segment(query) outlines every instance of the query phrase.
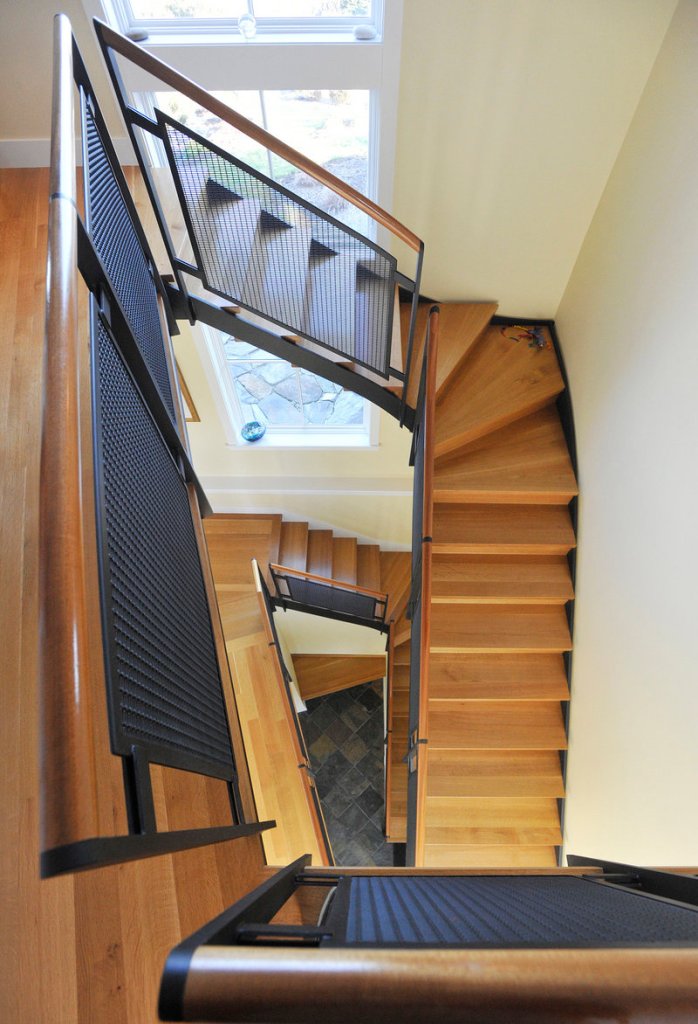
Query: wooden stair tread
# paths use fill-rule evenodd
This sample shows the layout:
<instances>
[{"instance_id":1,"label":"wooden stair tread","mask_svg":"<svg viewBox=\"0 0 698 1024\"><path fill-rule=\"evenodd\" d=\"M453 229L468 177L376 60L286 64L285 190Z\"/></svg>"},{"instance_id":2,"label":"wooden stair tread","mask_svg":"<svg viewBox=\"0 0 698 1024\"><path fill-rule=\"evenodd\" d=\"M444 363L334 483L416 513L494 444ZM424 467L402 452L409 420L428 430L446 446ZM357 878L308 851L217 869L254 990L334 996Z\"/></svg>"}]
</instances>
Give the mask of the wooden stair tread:
<instances>
[{"instance_id":1,"label":"wooden stair tread","mask_svg":"<svg viewBox=\"0 0 698 1024\"><path fill-rule=\"evenodd\" d=\"M385 674L385 655L324 655L292 654L292 660L302 700L308 700L382 678Z\"/></svg>"},{"instance_id":2,"label":"wooden stair tread","mask_svg":"<svg viewBox=\"0 0 698 1024\"><path fill-rule=\"evenodd\" d=\"M439 845L434 843L425 845L423 865L431 868L458 867L557 867L557 862L555 846L498 846L445 844Z\"/></svg>"},{"instance_id":3,"label":"wooden stair tread","mask_svg":"<svg viewBox=\"0 0 698 1024\"><path fill-rule=\"evenodd\" d=\"M496 845L559 845L561 836L557 800L548 798L443 797L427 797L425 804L425 840L427 844Z\"/></svg>"},{"instance_id":4,"label":"wooden stair tread","mask_svg":"<svg viewBox=\"0 0 698 1024\"><path fill-rule=\"evenodd\" d=\"M434 653L474 653L519 651L523 652L560 652L572 649L565 607L557 605L501 605L433 604L431 608L431 627L430 650Z\"/></svg>"},{"instance_id":5,"label":"wooden stair tread","mask_svg":"<svg viewBox=\"0 0 698 1024\"><path fill-rule=\"evenodd\" d=\"M491 326L474 347L458 375L452 381L437 405L435 454L439 457L460 448L474 440L532 413L551 403L565 389L548 330L544 329L546 348L532 348L524 341L513 341L503 335L499 327Z\"/></svg>"},{"instance_id":6,"label":"wooden stair tread","mask_svg":"<svg viewBox=\"0 0 698 1024\"><path fill-rule=\"evenodd\" d=\"M488 325L497 308L497 302L448 303L440 303L438 360L436 374L436 395L442 394L450 379L455 377L471 349Z\"/></svg>"},{"instance_id":7,"label":"wooden stair tread","mask_svg":"<svg viewBox=\"0 0 698 1024\"><path fill-rule=\"evenodd\" d=\"M523 556L451 555L435 554L432 563L431 603L565 603L574 597L569 565L565 556Z\"/></svg>"},{"instance_id":8,"label":"wooden stair tread","mask_svg":"<svg viewBox=\"0 0 698 1024\"><path fill-rule=\"evenodd\" d=\"M408 642L411 636L411 629L412 625L411 620L407 620L404 610L399 619L393 624L394 641L396 645Z\"/></svg>"},{"instance_id":9,"label":"wooden stair tread","mask_svg":"<svg viewBox=\"0 0 698 1024\"><path fill-rule=\"evenodd\" d=\"M307 522L288 522L284 521L281 525L281 532L279 552L280 565L305 572L307 562L308 542L309 531Z\"/></svg>"},{"instance_id":10,"label":"wooden stair tread","mask_svg":"<svg viewBox=\"0 0 698 1024\"><path fill-rule=\"evenodd\" d=\"M410 674L409 665L405 665L393 664L393 691L396 692L400 690L409 690Z\"/></svg>"},{"instance_id":11,"label":"wooden stair tread","mask_svg":"<svg viewBox=\"0 0 698 1024\"><path fill-rule=\"evenodd\" d=\"M357 540L353 537L334 537L332 544L332 578L337 581L356 584L357 580Z\"/></svg>"},{"instance_id":12,"label":"wooden stair tread","mask_svg":"<svg viewBox=\"0 0 698 1024\"><path fill-rule=\"evenodd\" d=\"M439 701L429 700L428 733L429 751L438 749L483 750L563 750L568 746L560 703L556 701L524 702L504 701Z\"/></svg>"},{"instance_id":13,"label":"wooden stair tread","mask_svg":"<svg viewBox=\"0 0 698 1024\"><path fill-rule=\"evenodd\" d=\"M436 462L434 470L434 501L439 502L513 502L567 504L577 493L577 486L567 445L556 408L549 406L471 443L454 454Z\"/></svg>"},{"instance_id":14,"label":"wooden stair tread","mask_svg":"<svg viewBox=\"0 0 698 1024\"><path fill-rule=\"evenodd\" d=\"M357 585L380 593L381 576L380 559L380 549L378 545L358 544L357 549Z\"/></svg>"},{"instance_id":15,"label":"wooden stair tread","mask_svg":"<svg viewBox=\"0 0 698 1024\"><path fill-rule=\"evenodd\" d=\"M558 751L496 751L444 750L434 749L429 751L427 782L427 796L564 797L564 787Z\"/></svg>"},{"instance_id":16,"label":"wooden stair tread","mask_svg":"<svg viewBox=\"0 0 698 1024\"><path fill-rule=\"evenodd\" d=\"M576 541L568 507L551 505L510 505L500 504L448 505L436 505L434 509L433 550L434 554L567 554L575 545Z\"/></svg>"},{"instance_id":17,"label":"wooden stair tread","mask_svg":"<svg viewBox=\"0 0 698 1024\"><path fill-rule=\"evenodd\" d=\"M431 699L457 699L566 700L569 696L564 660L562 654L461 654L454 657L446 654L431 654L429 660L429 694Z\"/></svg>"},{"instance_id":18,"label":"wooden stair tread","mask_svg":"<svg viewBox=\"0 0 698 1024\"><path fill-rule=\"evenodd\" d=\"M411 552L395 551L380 551L380 592L388 594L388 600L387 619L396 618L401 612L407 600L411 583Z\"/></svg>"},{"instance_id":19,"label":"wooden stair tread","mask_svg":"<svg viewBox=\"0 0 698 1024\"><path fill-rule=\"evenodd\" d=\"M331 530L311 530L308 534L308 542L306 566L306 572L330 578L332 570L332 542L333 536Z\"/></svg>"},{"instance_id":20,"label":"wooden stair tread","mask_svg":"<svg viewBox=\"0 0 698 1024\"><path fill-rule=\"evenodd\" d=\"M265 516L216 514L206 518L203 523L216 587L242 584L254 586L251 564L252 558L256 558L261 567L265 567L276 558L281 518L278 514Z\"/></svg>"}]
</instances>

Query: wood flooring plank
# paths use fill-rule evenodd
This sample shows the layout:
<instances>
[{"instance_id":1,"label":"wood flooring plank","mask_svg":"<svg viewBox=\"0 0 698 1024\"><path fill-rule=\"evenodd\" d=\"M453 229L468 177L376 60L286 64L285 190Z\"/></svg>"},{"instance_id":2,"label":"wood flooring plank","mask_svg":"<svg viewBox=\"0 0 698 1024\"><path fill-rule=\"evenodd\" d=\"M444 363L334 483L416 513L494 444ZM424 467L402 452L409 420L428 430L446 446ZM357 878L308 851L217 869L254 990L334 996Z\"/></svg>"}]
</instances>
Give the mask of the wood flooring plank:
<instances>
[{"instance_id":1,"label":"wood flooring plank","mask_svg":"<svg viewBox=\"0 0 698 1024\"><path fill-rule=\"evenodd\" d=\"M509 867L513 868L530 867L553 868L557 866L555 846L494 846L476 845L468 846L453 844L425 844L424 866L432 868L465 867Z\"/></svg>"},{"instance_id":2,"label":"wood flooring plank","mask_svg":"<svg viewBox=\"0 0 698 1024\"><path fill-rule=\"evenodd\" d=\"M496 846L500 845L535 846L558 845L561 841L557 801L553 799L533 798L428 797L426 801L425 822L426 844L444 844Z\"/></svg>"}]
</instances>

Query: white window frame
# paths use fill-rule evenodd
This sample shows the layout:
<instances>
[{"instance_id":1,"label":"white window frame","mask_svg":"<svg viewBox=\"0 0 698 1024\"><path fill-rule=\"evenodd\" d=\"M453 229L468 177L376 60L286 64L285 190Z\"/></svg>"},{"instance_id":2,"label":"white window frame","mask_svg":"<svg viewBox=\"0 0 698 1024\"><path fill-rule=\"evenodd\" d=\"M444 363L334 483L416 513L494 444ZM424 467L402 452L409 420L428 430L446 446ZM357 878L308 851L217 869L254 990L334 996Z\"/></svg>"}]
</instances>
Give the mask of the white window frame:
<instances>
[{"instance_id":1,"label":"white window frame","mask_svg":"<svg viewBox=\"0 0 698 1024\"><path fill-rule=\"evenodd\" d=\"M237 16L226 19L213 18L171 19L139 19L133 13L129 0L100 0L107 18L111 25L124 34L134 31L148 32L148 43L179 43L185 45L198 45L203 38L218 39L224 37L229 44L254 45L259 41L285 42L302 39L325 42L339 42L354 38L354 29L361 26L372 28L373 38L362 42L380 42L382 37L384 4L383 0L372 0L372 16L353 16L292 18L256 16L256 36L251 41L242 37L237 26Z\"/></svg>"},{"instance_id":2,"label":"white window frame","mask_svg":"<svg viewBox=\"0 0 698 1024\"><path fill-rule=\"evenodd\" d=\"M246 419L242 404L238 398L222 342L217 332L201 323L197 327L203 340L202 362L224 431L225 441L228 447L286 448L301 449L317 448L330 449L367 449L378 447L380 418L378 408L364 399L364 419L362 427L311 425L301 428L269 426L264 436L256 442L247 442L242 438L241 431Z\"/></svg>"}]
</instances>

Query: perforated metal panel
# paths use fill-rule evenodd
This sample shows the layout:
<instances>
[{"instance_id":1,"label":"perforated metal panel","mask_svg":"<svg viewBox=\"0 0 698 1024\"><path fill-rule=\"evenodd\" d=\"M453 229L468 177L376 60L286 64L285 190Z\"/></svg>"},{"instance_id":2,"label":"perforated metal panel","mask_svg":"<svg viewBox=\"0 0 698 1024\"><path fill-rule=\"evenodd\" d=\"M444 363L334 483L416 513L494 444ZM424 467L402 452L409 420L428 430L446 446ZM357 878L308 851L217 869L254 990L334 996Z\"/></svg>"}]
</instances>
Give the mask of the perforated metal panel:
<instances>
[{"instance_id":1,"label":"perforated metal panel","mask_svg":"<svg viewBox=\"0 0 698 1024\"><path fill-rule=\"evenodd\" d=\"M162 335L155 284L131 217L112 169L96 123L88 104L83 103L83 129L87 139L86 196L89 230L93 243L127 318L138 346L171 417L175 421L175 412Z\"/></svg>"},{"instance_id":2,"label":"perforated metal panel","mask_svg":"<svg viewBox=\"0 0 698 1024\"><path fill-rule=\"evenodd\" d=\"M291 600L314 607L335 611L360 618L371 619L376 616L376 603L375 598L353 591L343 589L288 575L283 577L288 587Z\"/></svg>"},{"instance_id":3,"label":"perforated metal panel","mask_svg":"<svg viewBox=\"0 0 698 1024\"><path fill-rule=\"evenodd\" d=\"M193 248L207 288L264 316L291 331L304 336L388 378L396 276L396 260L379 247L253 169L230 156L157 110L158 121L165 127L168 156L188 224Z\"/></svg>"},{"instance_id":4,"label":"perforated metal panel","mask_svg":"<svg viewBox=\"0 0 698 1024\"><path fill-rule=\"evenodd\" d=\"M110 640L108 655L112 745L115 753L128 754L134 742L149 751L150 759L229 779L233 777L232 752L211 624L186 485L108 331L99 323L96 330L97 355L94 379L98 481L98 517L101 546L102 586L106 612L105 634Z\"/></svg>"},{"instance_id":5,"label":"perforated metal panel","mask_svg":"<svg viewBox=\"0 0 698 1024\"><path fill-rule=\"evenodd\" d=\"M368 877L343 880L350 886L346 927L346 944L370 944L427 945L460 944L480 946L525 945L584 946L636 945L698 942L698 909L689 909L572 877Z\"/></svg>"}]
</instances>

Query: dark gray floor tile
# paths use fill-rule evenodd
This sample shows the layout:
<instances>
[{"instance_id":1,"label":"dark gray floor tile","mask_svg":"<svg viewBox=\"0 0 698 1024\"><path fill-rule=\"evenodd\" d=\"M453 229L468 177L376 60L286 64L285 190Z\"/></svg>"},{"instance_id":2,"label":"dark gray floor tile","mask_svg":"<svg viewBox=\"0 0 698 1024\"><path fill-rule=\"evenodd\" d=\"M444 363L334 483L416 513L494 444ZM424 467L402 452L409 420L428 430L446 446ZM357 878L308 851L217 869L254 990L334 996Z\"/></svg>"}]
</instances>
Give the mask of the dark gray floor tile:
<instances>
[{"instance_id":1,"label":"dark gray floor tile","mask_svg":"<svg viewBox=\"0 0 698 1024\"><path fill-rule=\"evenodd\" d=\"M369 713L362 705L355 702L341 712L341 718L353 731L359 729L369 719Z\"/></svg>"},{"instance_id":2,"label":"dark gray floor tile","mask_svg":"<svg viewBox=\"0 0 698 1024\"><path fill-rule=\"evenodd\" d=\"M367 816L371 817L374 813L384 806L384 796L376 791L373 785L369 785L362 794L357 797L355 802Z\"/></svg>"},{"instance_id":3,"label":"dark gray floor tile","mask_svg":"<svg viewBox=\"0 0 698 1024\"><path fill-rule=\"evenodd\" d=\"M382 694L380 696L371 685L356 699L370 712L372 712L379 708L382 708L383 703Z\"/></svg>"},{"instance_id":4,"label":"dark gray floor tile","mask_svg":"<svg viewBox=\"0 0 698 1024\"><path fill-rule=\"evenodd\" d=\"M321 733L317 739L309 746L309 753L312 760L322 767L330 756L337 751L337 745L327 733Z\"/></svg>"},{"instance_id":5,"label":"dark gray floor tile","mask_svg":"<svg viewBox=\"0 0 698 1024\"><path fill-rule=\"evenodd\" d=\"M341 744L341 750L354 766L363 759L368 749L364 741L360 736L353 734Z\"/></svg>"},{"instance_id":6,"label":"dark gray floor tile","mask_svg":"<svg viewBox=\"0 0 698 1024\"><path fill-rule=\"evenodd\" d=\"M352 736L351 728L340 718L338 718L328 726L325 733L340 747L348 737Z\"/></svg>"},{"instance_id":7,"label":"dark gray floor tile","mask_svg":"<svg viewBox=\"0 0 698 1024\"><path fill-rule=\"evenodd\" d=\"M324 731L331 723L337 719L336 713L326 699L322 699L324 702L311 710L309 704L308 707L312 722L319 728Z\"/></svg>"}]
</instances>

